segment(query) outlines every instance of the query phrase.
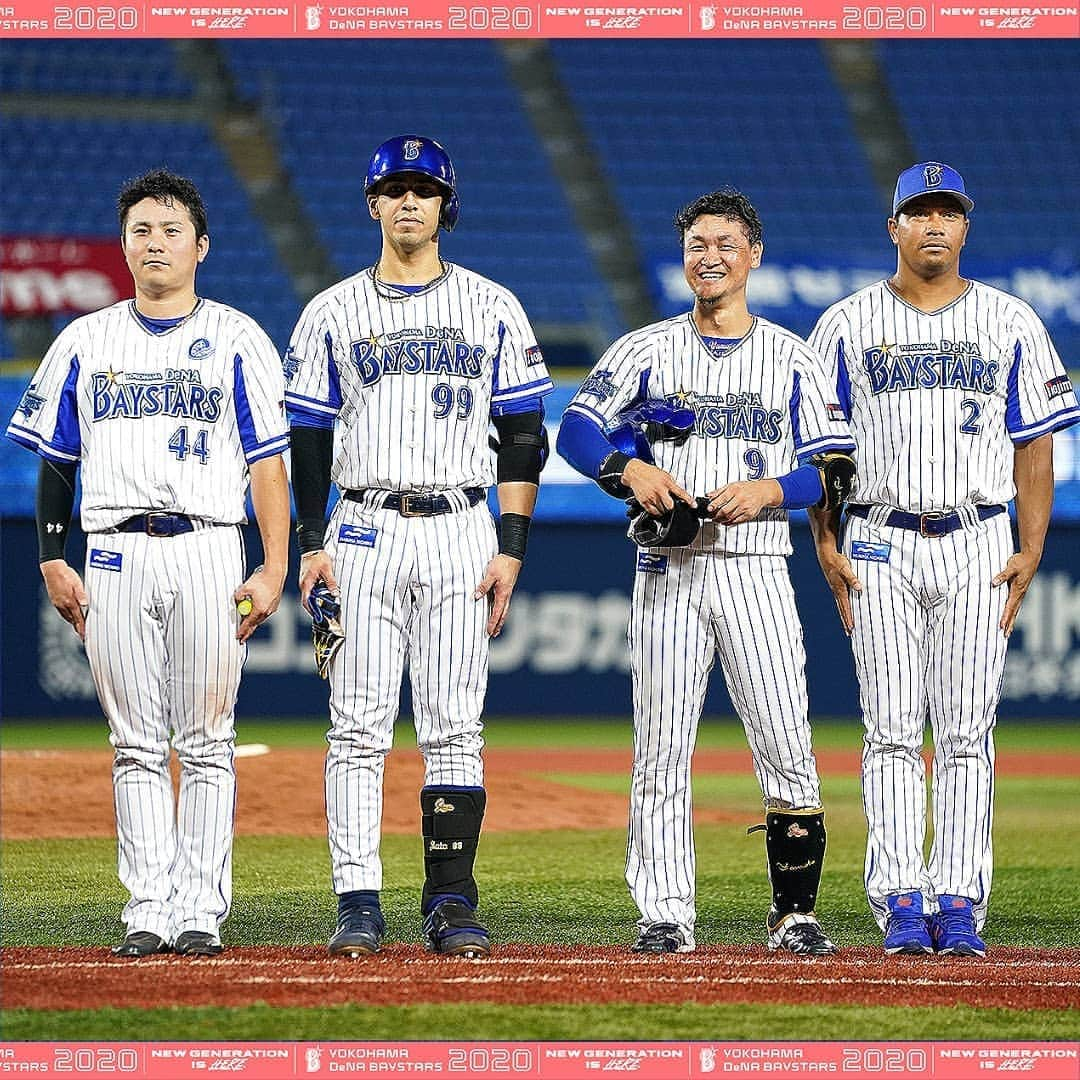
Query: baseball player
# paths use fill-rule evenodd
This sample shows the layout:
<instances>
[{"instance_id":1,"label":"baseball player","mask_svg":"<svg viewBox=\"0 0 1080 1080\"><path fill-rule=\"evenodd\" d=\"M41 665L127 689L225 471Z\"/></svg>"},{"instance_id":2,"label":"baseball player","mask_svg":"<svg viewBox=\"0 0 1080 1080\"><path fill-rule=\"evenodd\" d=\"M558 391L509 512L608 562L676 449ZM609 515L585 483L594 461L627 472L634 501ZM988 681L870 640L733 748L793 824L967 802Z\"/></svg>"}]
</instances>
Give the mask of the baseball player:
<instances>
[{"instance_id":1,"label":"baseball player","mask_svg":"<svg viewBox=\"0 0 1080 1080\"><path fill-rule=\"evenodd\" d=\"M865 880L870 906L883 931L886 953L985 955L981 929L986 918L993 864L991 833L994 760L993 732L1009 633L1039 562L1052 505L1052 433L1080 420L1074 391L1043 325L1025 302L959 274L959 262L974 204L958 171L938 161L906 168L898 177L888 231L898 253L896 274L853 294L824 312L810 340L824 361L856 440L859 471L838 549L838 512L813 515L819 559L853 644L865 728L862 779L868 829ZM927 716L933 733L933 841L928 863L923 855L926 820L925 768L920 754ZM1015 496L1020 544L1015 553L1005 504Z\"/></svg>"},{"instance_id":2,"label":"baseball player","mask_svg":"<svg viewBox=\"0 0 1080 1080\"><path fill-rule=\"evenodd\" d=\"M354 957L377 952L386 929L378 900L383 876L379 855L384 759L391 746L404 663L409 662L417 740L425 762L425 784L420 794L425 876L421 905L425 943L435 953L482 958L490 951L489 933L478 916L474 861L485 805L481 715L488 673L488 640L502 628L522 563L546 447L542 399L553 387L529 322L510 291L441 257L440 232L454 229L460 210L455 171L446 150L430 138L407 134L384 141L372 155L364 184L368 211L383 235L379 261L313 298L299 319L286 357L287 403L293 437L293 478L301 553L300 590L305 604L319 581L339 594L344 644L329 663L331 722L326 770L326 805L338 923L329 943L330 954ZM486 503L486 488L498 482L499 536ZM325 513L331 479L342 495L326 524ZM493 467L487 432L492 421L498 432L497 468Z\"/></svg>"},{"instance_id":3,"label":"baseball player","mask_svg":"<svg viewBox=\"0 0 1080 1080\"><path fill-rule=\"evenodd\" d=\"M83 639L100 700L110 726L121 882L131 894L122 916L128 933L113 954L132 959L170 950L194 957L222 952L219 929L230 908L232 831L235 798L234 709L248 637L277 607L286 569L290 510L282 454L288 443L280 365L270 340L249 316L195 294L196 269L209 250L206 210L192 182L157 169L125 184L118 199L122 249L135 285L135 297L79 319L64 329L47 352L6 431L10 438L40 455L37 520L42 574L53 605ZM81 464L81 525L88 538L84 578L64 560L77 470ZM264 564L246 578L241 532L249 480L264 551ZM179 801L175 803L169 767L170 734L180 762Z\"/></svg>"},{"instance_id":4,"label":"baseball player","mask_svg":"<svg viewBox=\"0 0 1080 1080\"><path fill-rule=\"evenodd\" d=\"M784 556L791 554L787 509L820 500L837 479L853 470L847 429L803 340L747 311L746 284L763 253L761 220L745 195L728 188L699 197L674 218L682 246L685 277L695 296L692 312L629 333L608 348L569 405L559 432L558 450L572 465L611 491L632 495L639 513L630 533L647 548L637 553L630 628L635 734L626 879L641 914L635 952L685 952L695 948L695 868L690 779L691 759L711 667L718 652L731 698L744 724L766 808L766 851L773 901L766 920L768 946L807 956L835 953L814 912L826 842L820 793L808 722L802 634ZM629 417L653 438L654 464L620 450L612 438ZM667 420L657 425L657 405L667 409ZM680 432L677 414L690 410Z\"/></svg>"}]
</instances>

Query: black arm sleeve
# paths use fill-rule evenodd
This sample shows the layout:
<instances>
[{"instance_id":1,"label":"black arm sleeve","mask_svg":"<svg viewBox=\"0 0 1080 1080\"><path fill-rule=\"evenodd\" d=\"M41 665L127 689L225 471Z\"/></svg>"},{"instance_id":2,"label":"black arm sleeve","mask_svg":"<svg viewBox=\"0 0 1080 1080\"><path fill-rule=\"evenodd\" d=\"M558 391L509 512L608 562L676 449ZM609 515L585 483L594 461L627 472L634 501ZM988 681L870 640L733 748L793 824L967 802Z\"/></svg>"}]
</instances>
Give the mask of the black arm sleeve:
<instances>
[{"instance_id":1,"label":"black arm sleeve","mask_svg":"<svg viewBox=\"0 0 1080 1080\"><path fill-rule=\"evenodd\" d=\"M290 429L293 494L296 508L298 544L302 555L323 548L326 506L330 487L330 472L333 449L333 433L331 429L293 425Z\"/></svg>"},{"instance_id":2,"label":"black arm sleeve","mask_svg":"<svg viewBox=\"0 0 1080 1080\"><path fill-rule=\"evenodd\" d=\"M492 417L499 437L497 452L497 482L526 482L538 485L540 474L548 455L548 441L541 410Z\"/></svg>"},{"instance_id":3,"label":"black arm sleeve","mask_svg":"<svg viewBox=\"0 0 1080 1080\"><path fill-rule=\"evenodd\" d=\"M39 548L39 562L63 559L75 500L75 480L78 463L58 463L42 458L39 468L35 511Z\"/></svg>"}]
</instances>

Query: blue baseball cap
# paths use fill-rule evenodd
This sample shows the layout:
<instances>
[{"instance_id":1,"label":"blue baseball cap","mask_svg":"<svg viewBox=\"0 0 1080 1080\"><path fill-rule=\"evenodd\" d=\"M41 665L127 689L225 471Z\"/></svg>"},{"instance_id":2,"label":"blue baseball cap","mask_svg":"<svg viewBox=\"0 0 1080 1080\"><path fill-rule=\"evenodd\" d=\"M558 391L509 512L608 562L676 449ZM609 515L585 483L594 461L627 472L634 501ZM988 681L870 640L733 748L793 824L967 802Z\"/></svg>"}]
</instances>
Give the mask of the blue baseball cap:
<instances>
[{"instance_id":1,"label":"blue baseball cap","mask_svg":"<svg viewBox=\"0 0 1080 1080\"><path fill-rule=\"evenodd\" d=\"M967 194L963 178L956 170L945 164L938 162L924 162L912 166L900 173L896 185L893 202L892 216L895 217L904 204L915 198L929 194L943 193L954 196L968 213L974 208L974 202Z\"/></svg>"}]
</instances>

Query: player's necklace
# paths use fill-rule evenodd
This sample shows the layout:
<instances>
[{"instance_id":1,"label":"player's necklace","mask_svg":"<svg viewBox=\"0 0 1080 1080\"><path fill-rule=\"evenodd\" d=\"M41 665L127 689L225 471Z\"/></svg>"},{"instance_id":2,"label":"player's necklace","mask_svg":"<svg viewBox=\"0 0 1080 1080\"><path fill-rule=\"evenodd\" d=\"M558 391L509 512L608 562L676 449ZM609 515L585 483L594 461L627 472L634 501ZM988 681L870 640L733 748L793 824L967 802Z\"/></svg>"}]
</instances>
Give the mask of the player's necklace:
<instances>
[{"instance_id":1,"label":"player's necklace","mask_svg":"<svg viewBox=\"0 0 1080 1080\"><path fill-rule=\"evenodd\" d=\"M135 299L131 300L131 310L135 317L145 326L149 327L156 325L172 331L186 323L201 307L202 299L196 296L194 304L190 311L181 316L163 317L148 316L139 310Z\"/></svg>"},{"instance_id":2,"label":"player's necklace","mask_svg":"<svg viewBox=\"0 0 1080 1080\"><path fill-rule=\"evenodd\" d=\"M446 273L446 267L440 258L439 263L439 272L431 279L422 283L413 283L389 282L381 276L381 260L374 266L374 279L376 285L388 290L399 290L404 287L409 288L414 288L418 285L424 288L441 279Z\"/></svg>"}]
</instances>

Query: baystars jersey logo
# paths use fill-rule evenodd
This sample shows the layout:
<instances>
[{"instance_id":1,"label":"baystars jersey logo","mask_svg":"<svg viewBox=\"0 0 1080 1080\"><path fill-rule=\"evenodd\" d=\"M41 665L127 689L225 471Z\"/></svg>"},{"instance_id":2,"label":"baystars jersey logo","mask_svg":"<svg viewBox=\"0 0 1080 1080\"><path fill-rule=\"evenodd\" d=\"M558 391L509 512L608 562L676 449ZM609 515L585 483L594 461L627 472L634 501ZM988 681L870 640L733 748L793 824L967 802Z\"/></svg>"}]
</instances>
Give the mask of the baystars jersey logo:
<instances>
[{"instance_id":1,"label":"baystars jersey logo","mask_svg":"<svg viewBox=\"0 0 1080 1080\"><path fill-rule=\"evenodd\" d=\"M700 395L695 398L696 425L695 434L703 438L718 438L737 439L774 444L781 440L784 410L766 408L761 401L761 396L757 391L719 395Z\"/></svg>"},{"instance_id":2,"label":"baystars jersey logo","mask_svg":"<svg viewBox=\"0 0 1080 1080\"><path fill-rule=\"evenodd\" d=\"M994 392L999 366L995 361L986 361L977 342L943 340L939 342L900 345L884 343L863 351L863 363L869 377L872 394L935 388L954 389L989 394Z\"/></svg>"},{"instance_id":3,"label":"baystars jersey logo","mask_svg":"<svg viewBox=\"0 0 1080 1080\"><path fill-rule=\"evenodd\" d=\"M415 161L419 159L422 148L422 143L417 140L410 139L403 142L403 157L405 161Z\"/></svg>"},{"instance_id":4,"label":"baystars jersey logo","mask_svg":"<svg viewBox=\"0 0 1080 1080\"><path fill-rule=\"evenodd\" d=\"M130 373L114 372L111 368L107 371L92 373L91 380L93 422L117 418L137 419L159 415L192 419L209 423L215 422L220 418L223 390L219 387L207 387L202 384L201 373L192 369L168 369L163 373Z\"/></svg>"},{"instance_id":5,"label":"baystars jersey logo","mask_svg":"<svg viewBox=\"0 0 1080 1080\"><path fill-rule=\"evenodd\" d=\"M942 180L942 166L935 164L929 164L924 169L924 180L926 187L930 188L938 186Z\"/></svg>"},{"instance_id":6,"label":"baystars jersey logo","mask_svg":"<svg viewBox=\"0 0 1080 1080\"><path fill-rule=\"evenodd\" d=\"M364 387L374 385L385 375L404 375L432 374L478 380L482 375L486 346L468 344L461 330L453 327L427 326L423 328L411 328L354 342L350 346L351 358Z\"/></svg>"},{"instance_id":7,"label":"baystars jersey logo","mask_svg":"<svg viewBox=\"0 0 1080 1080\"><path fill-rule=\"evenodd\" d=\"M21 413L28 419L31 417L34 412L41 408L45 401L43 397L34 392L35 386L32 384L23 395L16 410Z\"/></svg>"}]
</instances>

